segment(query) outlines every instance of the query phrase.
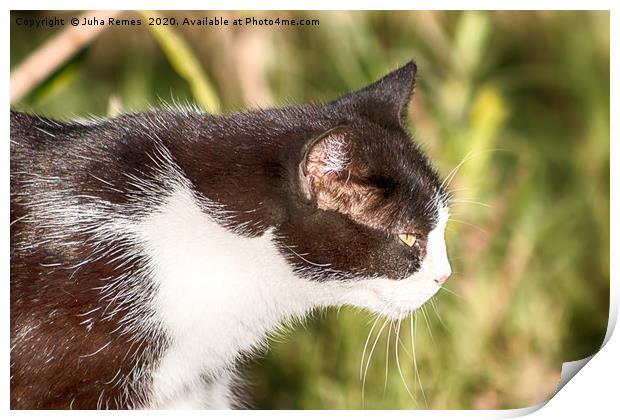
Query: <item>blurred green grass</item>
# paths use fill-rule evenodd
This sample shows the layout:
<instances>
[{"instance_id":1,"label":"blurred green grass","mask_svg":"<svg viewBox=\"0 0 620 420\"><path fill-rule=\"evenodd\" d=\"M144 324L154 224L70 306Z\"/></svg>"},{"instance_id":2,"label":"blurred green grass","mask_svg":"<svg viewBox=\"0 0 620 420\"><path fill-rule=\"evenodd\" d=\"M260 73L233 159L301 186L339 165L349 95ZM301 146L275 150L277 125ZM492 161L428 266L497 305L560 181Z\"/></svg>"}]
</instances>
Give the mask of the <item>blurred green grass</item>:
<instances>
[{"instance_id":1,"label":"blurred green grass","mask_svg":"<svg viewBox=\"0 0 620 420\"><path fill-rule=\"evenodd\" d=\"M178 17L213 15L320 18L320 27L222 28L193 28L153 34L145 27L108 30L14 106L59 118L109 114L110 109L140 110L164 100L196 102L206 108L227 112L250 107L327 99L364 85L413 57L419 65L418 87L410 111L410 129L445 176L461 163L449 187L454 193L453 218L448 227L448 247L454 273L447 285L451 292L441 292L416 316L415 347L419 382L413 365L410 321L403 322L399 352L400 375L395 356L395 329L385 327L368 366L363 402L359 376L362 351L374 317L350 308L318 314L280 339L274 339L267 354L245 367L254 400L259 408L518 408L544 401L555 391L562 362L586 357L600 348L607 324L609 297L609 12L165 12ZM11 19L11 69L52 35L56 30L18 28ZM18 12L57 15L68 12Z\"/></svg>"}]
</instances>

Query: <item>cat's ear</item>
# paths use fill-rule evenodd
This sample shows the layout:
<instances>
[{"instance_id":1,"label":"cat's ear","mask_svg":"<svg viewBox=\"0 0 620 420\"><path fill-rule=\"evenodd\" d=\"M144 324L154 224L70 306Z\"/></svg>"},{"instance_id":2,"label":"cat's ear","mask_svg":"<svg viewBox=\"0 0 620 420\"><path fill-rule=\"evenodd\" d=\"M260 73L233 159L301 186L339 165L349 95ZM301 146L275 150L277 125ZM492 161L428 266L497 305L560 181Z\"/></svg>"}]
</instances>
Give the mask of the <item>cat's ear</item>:
<instances>
[{"instance_id":1,"label":"cat's ear","mask_svg":"<svg viewBox=\"0 0 620 420\"><path fill-rule=\"evenodd\" d=\"M306 143L302 152L303 156L299 166L299 177L300 189L305 199L311 201L315 201L320 208L327 208L334 209L335 201L338 197L344 198L359 178L365 174L365 166L356 157L354 136L349 127L339 126L329 130Z\"/></svg>"},{"instance_id":2,"label":"cat's ear","mask_svg":"<svg viewBox=\"0 0 620 420\"><path fill-rule=\"evenodd\" d=\"M406 116L408 105L413 94L416 79L417 67L413 60L403 66L388 74L381 79L360 90L343 96L336 101L336 103L353 105L358 111L379 123L391 125L403 126Z\"/></svg>"}]
</instances>

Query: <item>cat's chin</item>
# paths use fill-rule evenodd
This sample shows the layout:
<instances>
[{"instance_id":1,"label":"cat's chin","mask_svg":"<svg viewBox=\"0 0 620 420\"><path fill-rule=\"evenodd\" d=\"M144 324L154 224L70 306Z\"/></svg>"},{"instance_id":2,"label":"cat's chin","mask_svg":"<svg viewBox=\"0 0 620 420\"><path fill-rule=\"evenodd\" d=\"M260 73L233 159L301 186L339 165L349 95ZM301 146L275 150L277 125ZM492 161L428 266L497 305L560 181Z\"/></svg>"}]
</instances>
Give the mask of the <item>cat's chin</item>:
<instances>
[{"instance_id":1,"label":"cat's chin","mask_svg":"<svg viewBox=\"0 0 620 420\"><path fill-rule=\"evenodd\" d=\"M432 279L421 279L414 276L408 279L396 280L383 278L363 280L356 283L356 288L349 291L344 303L367 310L391 320L400 320L410 316L416 310L421 307L442 288Z\"/></svg>"}]
</instances>

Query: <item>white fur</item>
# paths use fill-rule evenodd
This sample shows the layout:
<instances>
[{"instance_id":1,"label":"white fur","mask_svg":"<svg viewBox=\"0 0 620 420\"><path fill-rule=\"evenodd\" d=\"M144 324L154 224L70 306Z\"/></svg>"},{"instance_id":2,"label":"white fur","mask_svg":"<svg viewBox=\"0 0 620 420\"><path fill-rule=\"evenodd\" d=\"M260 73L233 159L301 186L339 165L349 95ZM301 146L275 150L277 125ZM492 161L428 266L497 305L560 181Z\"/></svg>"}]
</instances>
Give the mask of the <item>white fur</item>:
<instances>
[{"instance_id":1,"label":"white fur","mask_svg":"<svg viewBox=\"0 0 620 420\"><path fill-rule=\"evenodd\" d=\"M350 161L349 154L347 150L347 142L342 134L332 134L325 139L325 152L323 173L340 173L348 166Z\"/></svg>"},{"instance_id":2,"label":"white fur","mask_svg":"<svg viewBox=\"0 0 620 420\"><path fill-rule=\"evenodd\" d=\"M210 382L206 381L188 386L181 391L176 397L156 407L159 409L171 410L188 409L199 409L207 407L210 409L230 409L233 397L231 391L231 377L227 374L223 374L222 376Z\"/></svg>"},{"instance_id":3,"label":"white fur","mask_svg":"<svg viewBox=\"0 0 620 420\"><path fill-rule=\"evenodd\" d=\"M154 305L171 340L171 345L154 375L154 400L163 405L177 397L180 391L189 385L200 385L203 381L200 375L206 372L217 375L229 368L242 351L250 351L259 346L267 333L275 329L283 322L303 315L316 303L320 303L320 289L318 285L297 278L272 245L270 233L255 239L247 239L233 234L222 227L202 211L188 191L177 188L165 205L143 224L143 235L150 257L158 290Z\"/></svg>"},{"instance_id":4,"label":"white fur","mask_svg":"<svg viewBox=\"0 0 620 420\"><path fill-rule=\"evenodd\" d=\"M153 303L154 309L170 339L170 346L153 374L153 406L159 408L182 407L228 407L227 372L241 353L258 349L268 334L283 324L302 317L313 308L330 306L351 305L368 309L392 318L402 318L421 305L440 289L433 279L449 274L450 269L443 239L448 210L442 210L440 221L429 237L427 256L419 272L405 280L376 279L317 282L299 278L283 259L272 242L273 235L269 232L257 238L244 238L226 230L203 211L205 203L198 203L185 185L179 184L163 205L140 225L140 236L148 254L157 292Z\"/></svg>"}]
</instances>

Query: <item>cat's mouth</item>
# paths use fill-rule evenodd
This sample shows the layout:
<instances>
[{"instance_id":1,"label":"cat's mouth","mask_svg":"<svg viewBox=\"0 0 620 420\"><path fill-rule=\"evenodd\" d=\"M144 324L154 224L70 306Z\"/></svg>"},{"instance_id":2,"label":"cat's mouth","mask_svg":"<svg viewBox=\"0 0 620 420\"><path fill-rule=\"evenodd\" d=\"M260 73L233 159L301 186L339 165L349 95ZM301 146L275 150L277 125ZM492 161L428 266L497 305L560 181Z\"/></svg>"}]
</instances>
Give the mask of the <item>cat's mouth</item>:
<instances>
[{"instance_id":1,"label":"cat's mouth","mask_svg":"<svg viewBox=\"0 0 620 420\"><path fill-rule=\"evenodd\" d=\"M386 278L363 280L356 283L355 289L350 290L346 298L346 303L358 307L366 309L372 312L393 320L398 320L406 318L423 305L441 289L440 285L431 278L420 278L415 275L410 278L402 280L394 280Z\"/></svg>"},{"instance_id":2,"label":"cat's mouth","mask_svg":"<svg viewBox=\"0 0 620 420\"><path fill-rule=\"evenodd\" d=\"M419 280L410 285L406 284L400 285L398 283L392 287L382 291L381 299L385 305L379 312L384 316L397 320L402 319L407 317L421 307L435 295L439 291L440 286L432 280Z\"/></svg>"}]
</instances>

